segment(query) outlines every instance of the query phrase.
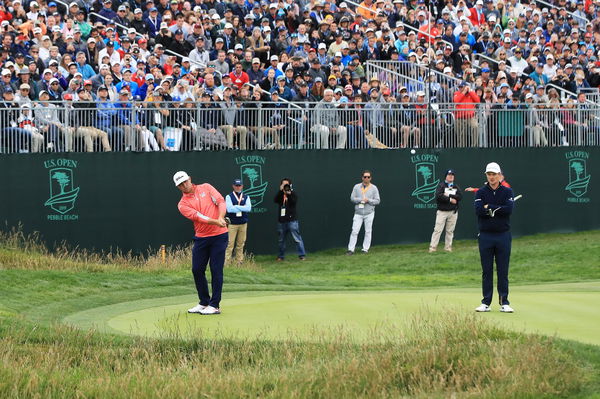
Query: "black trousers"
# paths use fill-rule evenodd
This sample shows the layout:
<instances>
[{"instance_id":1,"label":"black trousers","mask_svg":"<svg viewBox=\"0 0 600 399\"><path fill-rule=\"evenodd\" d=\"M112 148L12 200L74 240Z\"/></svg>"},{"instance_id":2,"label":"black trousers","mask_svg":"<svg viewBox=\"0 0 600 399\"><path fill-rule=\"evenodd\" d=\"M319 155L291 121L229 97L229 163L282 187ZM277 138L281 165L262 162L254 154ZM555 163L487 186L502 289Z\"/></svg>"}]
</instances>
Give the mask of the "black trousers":
<instances>
[{"instance_id":1,"label":"black trousers","mask_svg":"<svg viewBox=\"0 0 600 399\"><path fill-rule=\"evenodd\" d=\"M510 231L499 233L480 232L479 236L479 247L482 270L482 291L483 295L482 304L491 305L493 294L493 273L494 259L496 263L497 281L497 288L500 305L510 304L508 299L509 289L509 282L508 277L512 238Z\"/></svg>"},{"instance_id":2,"label":"black trousers","mask_svg":"<svg viewBox=\"0 0 600 399\"><path fill-rule=\"evenodd\" d=\"M228 243L228 232L220 235L208 237L194 237L195 243L192 252L192 271L194 278L196 287L201 305L205 306L209 305L218 308L220 304L223 284L223 272L225 257L225 253ZM212 297L209 293L208 284L205 273L208 263L210 263L211 279Z\"/></svg>"}]
</instances>

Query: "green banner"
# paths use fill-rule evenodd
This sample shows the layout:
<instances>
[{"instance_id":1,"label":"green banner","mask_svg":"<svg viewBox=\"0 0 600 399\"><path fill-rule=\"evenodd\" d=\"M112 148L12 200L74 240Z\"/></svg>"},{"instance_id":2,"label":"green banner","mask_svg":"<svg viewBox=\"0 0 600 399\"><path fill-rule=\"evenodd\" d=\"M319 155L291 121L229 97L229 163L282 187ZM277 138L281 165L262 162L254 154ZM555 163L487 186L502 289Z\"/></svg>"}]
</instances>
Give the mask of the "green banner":
<instances>
[{"instance_id":1,"label":"green banner","mask_svg":"<svg viewBox=\"0 0 600 399\"><path fill-rule=\"evenodd\" d=\"M524 195L517 203L512 219L513 233L519 235L547 232L574 231L600 228L600 214L595 180L600 173L600 148L564 148L544 149L497 149L418 150L413 154L406 150L211 152L171 153L102 153L3 155L0 159L0 173L4 187L0 202L0 220L7 226L23 225L26 232L38 231L48 244L65 241L72 245L95 250L119 249L139 253L162 245L185 244L193 237L193 225L178 213L177 204L181 195L173 184L172 175L179 170L187 170L195 183L210 182L224 195L231 191L232 179L243 179L245 192L251 197L254 209L249 220L247 250L254 253L275 253L277 248L277 209L272 200L283 177L291 178L299 199L300 228L308 252L347 245L352 221L353 207L349 199L353 185L359 182L362 171L369 168L381 195L381 205L377 206L373 232L373 245L429 241L435 220L434 188L449 168L456 170L456 181L461 188L481 186L485 180L484 169L488 162L494 161L500 164L515 193ZM477 233L472 193L464 193L455 237L473 239Z\"/></svg>"}]
</instances>

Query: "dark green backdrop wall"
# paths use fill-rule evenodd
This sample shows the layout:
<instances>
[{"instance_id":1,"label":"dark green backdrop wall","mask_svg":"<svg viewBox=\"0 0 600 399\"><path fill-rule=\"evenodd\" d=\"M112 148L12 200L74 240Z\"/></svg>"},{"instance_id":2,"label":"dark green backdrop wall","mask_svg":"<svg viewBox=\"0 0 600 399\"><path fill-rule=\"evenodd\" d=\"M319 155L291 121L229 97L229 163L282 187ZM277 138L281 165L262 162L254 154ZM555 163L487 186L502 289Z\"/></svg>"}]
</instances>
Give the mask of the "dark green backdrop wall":
<instances>
[{"instance_id":1,"label":"dark green backdrop wall","mask_svg":"<svg viewBox=\"0 0 600 399\"><path fill-rule=\"evenodd\" d=\"M64 240L84 248L104 249L117 248L139 252L165 245L188 243L193 234L192 225L177 212L177 204L181 193L173 186L172 175L176 170L186 170L196 182L210 182L224 194L230 192L232 179L241 177L251 191L257 212L251 215L247 248L253 253L276 253L276 209L272 199L282 177L291 177L300 199L299 208L301 230L308 251L345 246L349 236L353 211L349 196L363 169L372 169L374 183L379 187L382 201L376 212L372 245L428 241L434 224L435 204L429 188L450 168L455 169L457 181L461 188L481 185L485 180L483 172L486 162L499 162L516 193L525 196L518 203L512 219L513 234L520 235L542 232L574 231L600 228L600 213L596 202L600 183L600 148L559 148L555 149L474 149L433 151L417 150L416 155L406 151L299 151L255 152L132 153L6 155L0 157L2 192L0 199L0 220L10 227L22 223L26 232L39 231L48 244ZM477 233L472 204L473 193L464 193L456 234L457 238L475 238Z\"/></svg>"}]
</instances>

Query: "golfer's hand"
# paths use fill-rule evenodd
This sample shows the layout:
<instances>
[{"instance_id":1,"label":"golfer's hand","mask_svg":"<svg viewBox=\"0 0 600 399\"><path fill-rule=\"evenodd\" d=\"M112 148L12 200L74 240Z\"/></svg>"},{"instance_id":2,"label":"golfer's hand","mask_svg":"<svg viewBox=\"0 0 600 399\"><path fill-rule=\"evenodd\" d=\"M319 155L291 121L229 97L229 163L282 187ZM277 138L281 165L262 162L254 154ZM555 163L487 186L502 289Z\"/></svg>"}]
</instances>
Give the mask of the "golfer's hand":
<instances>
[{"instance_id":1,"label":"golfer's hand","mask_svg":"<svg viewBox=\"0 0 600 399\"><path fill-rule=\"evenodd\" d=\"M226 227L227 225L226 220L225 222L224 218L220 218L215 220L215 224L219 226L220 227Z\"/></svg>"},{"instance_id":2,"label":"golfer's hand","mask_svg":"<svg viewBox=\"0 0 600 399\"><path fill-rule=\"evenodd\" d=\"M483 207L484 209L488 209L489 205L487 204L486 203Z\"/></svg>"},{"instance_id":3,"label":"golfer's hand","mask_svg":"<svg viewBox=\"0 0 600 399\"><path fill-rule=\"evenodd\" d=\"M468 187L464 189L466 190L464 191L471 192L475 191L476 190L472 187Z\"/></svg>"},{"instance_id":4,"label":"golfer's hand","mask_svg":"<svg viewBox=\"0 0 600 399\"><path fill-rule=\"evenodd\" d=\"M452 204L456 204L457 202L454 198L450 198L450 203Z\"/></svg>"}]
</instances>

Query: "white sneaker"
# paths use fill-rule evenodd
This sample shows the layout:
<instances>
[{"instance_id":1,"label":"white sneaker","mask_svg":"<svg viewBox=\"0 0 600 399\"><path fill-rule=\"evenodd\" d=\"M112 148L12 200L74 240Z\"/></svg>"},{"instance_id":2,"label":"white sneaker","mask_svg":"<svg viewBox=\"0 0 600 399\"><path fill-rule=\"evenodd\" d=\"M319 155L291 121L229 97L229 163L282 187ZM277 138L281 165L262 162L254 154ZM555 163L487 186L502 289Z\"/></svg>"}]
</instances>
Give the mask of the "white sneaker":
<instances>
[{"instance_id":1,"label":"white sneaker","mask_svg":"<svg viewBox=\"0 0 600 399\"><path fill-rule=\"evenodd\" d=\"M515 312L514 311L514 309L508 305L502 305L500 308L500 312L511 313Z\"/></svg>"},{"instance_id":2,"label":"white sneaker","mask_svg":"<svg viewBox=\"0 0 600 399\"><path fill-rule=\"evenodd\" d=\"M219 314L221 313L220 309L209 305L199 312L203 315L214 315Z\"/></svg>"},{"instance_id":3,"label":"white sneaker","mask_svg":"<svg viewBox=\"0 0 600 399\"><path fill-rule=\"evenodd\" d=\"M198 304L192 308L188 309L188 313L201 313L206 307L206 306Z\"/></svg>"},{"instance_id":4,"label":"white sneaker","mask_svg":"<svg viewBox=\"0 0 600 399\"><path fill-rule=\"evenodd\" d=\"M491 311L491 307L487 305L482 303L482 304L475 309L476 312L489 312Z\"/></svg>"}]
</instances>

